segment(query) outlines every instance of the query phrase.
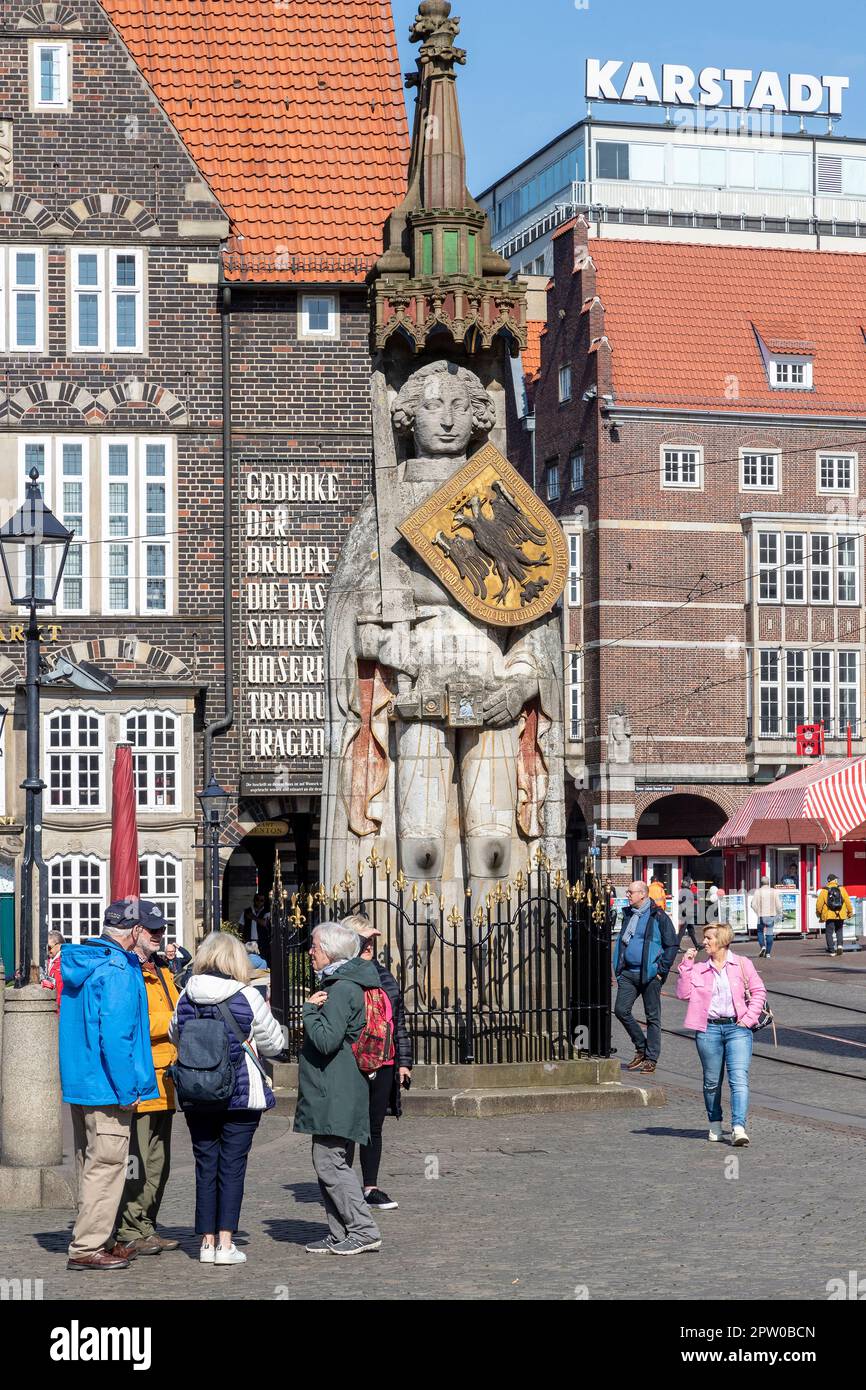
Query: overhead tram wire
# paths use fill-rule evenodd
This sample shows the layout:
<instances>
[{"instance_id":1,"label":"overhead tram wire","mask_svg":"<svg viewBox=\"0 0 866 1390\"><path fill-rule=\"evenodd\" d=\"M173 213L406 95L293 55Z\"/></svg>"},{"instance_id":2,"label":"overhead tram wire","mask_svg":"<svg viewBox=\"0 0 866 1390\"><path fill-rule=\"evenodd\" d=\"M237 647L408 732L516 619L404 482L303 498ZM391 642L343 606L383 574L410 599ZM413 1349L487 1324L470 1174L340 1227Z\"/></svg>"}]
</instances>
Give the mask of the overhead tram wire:
<instances>
[{"instance_id":1,"label":"overhead tram wire","mask_svg":"<svg viewBox=\"0 0 866 1390\"><path fill-rule=\"evenodd\" d=\"M848 441L844 446L816 449L814 444L795 449L770 447L758 448L745 451L751 453L779 453L788 458L804 454L813 456L817 453L823 452L842 455L848 451L852 451L866 444L866 439L861 438ZM660 469L657 461L652 467L628 469L617 473L598 473L594 475L601 481L606 482L624 478L634 478L644 476L658 476ZM739 465L742 456L738 453L737 457L704 459L703 469L729 464ZM697 449L702 446L691 446L681 444L669 447L687 451L691 447ZM831 429L831 425L820 424L805 426L811 429L820 428ZM837 493L827 493L827 498L837 496L843 498L852 494ZM773 424L772 416L764 422L768 427ZM717 423L723 422L723 417Z\"/></svg>"}]
</instances>

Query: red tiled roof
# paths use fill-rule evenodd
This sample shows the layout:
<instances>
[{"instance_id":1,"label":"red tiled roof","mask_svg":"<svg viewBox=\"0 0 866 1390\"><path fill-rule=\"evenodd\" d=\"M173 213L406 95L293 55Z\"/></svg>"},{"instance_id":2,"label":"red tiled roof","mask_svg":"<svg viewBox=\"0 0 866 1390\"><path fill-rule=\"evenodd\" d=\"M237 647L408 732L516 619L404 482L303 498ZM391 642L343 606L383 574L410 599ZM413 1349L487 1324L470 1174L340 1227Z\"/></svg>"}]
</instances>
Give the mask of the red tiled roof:
<instances>
[{"instance_id":1,"label":"red tiled roof","mask_svg":"<svg viewBox=\"0 0 866 1390\"><path fill-rule=\"evenodd\" d=\"M724 413L749 411L835 416L861 416L866 409L866 254L601 240L591 242L591 254L597 269L597 291L605 307L605 333L611 342L614 397L623 406L690 408ZM813 358L814 390L770 389L755 332L764 326L776 341L795 342Z\"/></svg>"},{"instance_id":2,"label":"red tiled roof","mask_svg":"<svg viewBox=\"0 0 866 1390\"><path fill-rule=\"evenodd\" d=\"M385 0L143 0L101 0L105 9L233 224L229 251L242 254L250 269L240 273L235 257L228 257L226 275L230 279L359 281L381 250L383 222L405 193L408 134L391 5Z\"/></svg>"},{"instance_id":3,"label":"red tiled roof","mask_svg":"<svg viewBox=\"0 0 866 1390\"><path fill-rule=\"evenodd\" d=\"M529 380L533 380L538 376L541 366L541 342L542 336L546 329L546 321L527 321L527 344L522 354L522 360L524 376Z\"/></svg>"}]
</instances>

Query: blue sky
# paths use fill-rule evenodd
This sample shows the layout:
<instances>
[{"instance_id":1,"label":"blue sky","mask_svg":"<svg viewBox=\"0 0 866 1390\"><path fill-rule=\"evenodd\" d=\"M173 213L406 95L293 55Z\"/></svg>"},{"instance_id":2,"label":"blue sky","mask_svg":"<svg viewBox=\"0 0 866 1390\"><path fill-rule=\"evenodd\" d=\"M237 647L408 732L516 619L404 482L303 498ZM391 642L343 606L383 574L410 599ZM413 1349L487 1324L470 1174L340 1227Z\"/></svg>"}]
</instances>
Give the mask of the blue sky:
<instances>
[{"instance_id":1,"label":"blue sky","mask_svg":"<svg viewBox=\"0 0 866 1390\"><path fill-rule=\"evenodd\" d=\"M468 50L468 63L458 71L471 189L477 193L585 114L583 79L585 58L636 60L685 63L697 70L706 65L793 72L850 76L851 84L843 99L843 118L836 127L839 134L866 137L866 11L858 0L731 0L699 7L694 0L588 0L589 9L578 9L574 0L455 0L452 13L462 19L459 44ZM404 71L415 67L417 49L406 37L417 10L417 0L392 0ZM627 108L612 107L611 116Z\"/></svg>"}]
</instances>

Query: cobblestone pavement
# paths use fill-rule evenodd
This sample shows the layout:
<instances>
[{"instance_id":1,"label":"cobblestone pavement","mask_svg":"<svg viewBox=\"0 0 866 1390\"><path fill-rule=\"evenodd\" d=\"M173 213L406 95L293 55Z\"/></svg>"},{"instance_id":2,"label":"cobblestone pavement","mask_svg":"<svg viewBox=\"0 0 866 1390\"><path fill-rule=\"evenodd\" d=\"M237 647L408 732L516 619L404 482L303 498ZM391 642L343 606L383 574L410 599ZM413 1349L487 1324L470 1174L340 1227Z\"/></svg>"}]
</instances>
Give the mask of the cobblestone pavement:
<instances>
[{"instance_id":1,"label":"cobblestone pavement","mask_svg":"<svg viewBox=\"0 0 866 1390\"><path fill-rule=\"evenodd\" d=\"M670 1088L667 1108L642 1111L464 1120L411 1117L388 1123L381 1183L400 1203L399 1211L382 1213L383 1252L350 1260L306 1256L303 1243L325 1232L306 1137L292 1135L286 1115L272 1113L262 1124L251 1158L240 1238L249 1262L239 1269L201 1267L192 1230L193 1176L185 1123L177 1121L174 1168L163 1206L163 1230L183 1239L183 1250L139 1261L119 1275L69 1274L64 1267L70 1212L4 1213L0 1217L0 1278L42 1278L45 1299L198 1298L589 1299L825 1299L828 1279L866 1270L862 1226L862 1184L866 1154L866 1107L863 1083L784 1067L759 1057L753 1067L752 1146L745 1150L708 1144L693 1041L666 1033L659 1076ZM804 1003L801 1023L838 1033L839 1015ZM833 997L863 1001L866 969L855 980L836 978ZM665 999L665 1025L680 1027L683 1005ZM854 1016L850 1037L866 1041L865 1019ZM787 1023L794 1025L793 1002L785 1000ZM627 1052L615 1024L615 1043ZM790 969L780 960L773 973Z\"/></svg>"}]
</instances>

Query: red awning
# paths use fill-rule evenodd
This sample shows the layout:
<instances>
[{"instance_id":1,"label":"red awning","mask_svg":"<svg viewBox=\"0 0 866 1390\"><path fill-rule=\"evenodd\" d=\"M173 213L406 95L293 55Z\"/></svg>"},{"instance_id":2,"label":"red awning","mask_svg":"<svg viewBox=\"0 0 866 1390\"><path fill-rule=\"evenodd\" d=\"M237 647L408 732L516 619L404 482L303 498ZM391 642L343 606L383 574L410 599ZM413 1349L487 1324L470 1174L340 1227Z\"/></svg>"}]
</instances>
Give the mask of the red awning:
<instances>
[{"instance_id":1,"label":"red awning","mask_svg":"<svg viewBox=\"0 0 866 1390\"><path fill-rule=\"evenodd\" d=\"M786 819L762 819L753 821L742 843L745 846L787 846L816 845L822 848L833 841L834 837L824 821L817 819Z\"/></svg>"},{"instance_id":2,"label":"red awning","mask_svg":"<svg viewBox=\"0 0 866 1390\"><path fill-rule=\"evenodd\" d=\"M641 857L648 858L652 857L665 858L688 857L699 856L699 851L686 839L657 840L643 839L635 839L627 842L619 849L619 858Z\"/></svg>"},{"instance_id":3,"label":"red awning","mask_svg":"<svg viewBox=\"0 0 866 1390\"><path fill-rule=\"evenodd\" d=\"M866 821L866 757L851 759L829 759L801 769L769 786L752 792L743 804L714 837L712 843L718 846L741 845L747 843L773 843L772 839L746 841L756 821L807 822L811 828L817 822L826 832L827 838L823 843L833 843L853 836ZM796 828L791 828L793 839L776 843L804 844L817 842L800 836Z\"/></svg>"}]
</instances>

